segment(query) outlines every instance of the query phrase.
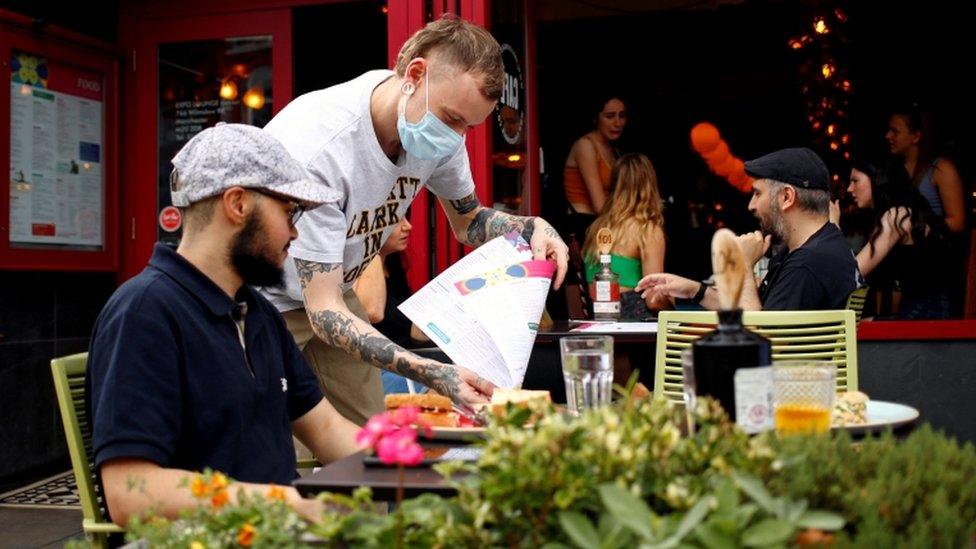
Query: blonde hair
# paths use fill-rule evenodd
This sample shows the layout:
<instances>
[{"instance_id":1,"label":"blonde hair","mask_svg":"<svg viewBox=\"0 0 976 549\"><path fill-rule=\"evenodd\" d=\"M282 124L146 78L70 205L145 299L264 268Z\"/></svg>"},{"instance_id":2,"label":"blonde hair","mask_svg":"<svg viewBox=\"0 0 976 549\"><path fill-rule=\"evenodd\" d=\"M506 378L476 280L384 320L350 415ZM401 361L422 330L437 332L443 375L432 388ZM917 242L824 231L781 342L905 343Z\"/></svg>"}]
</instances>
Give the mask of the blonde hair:
<instances>
[{"instance_id":1,"label":"blonde hair","mask_svg":"<svg viewBox=\"0 0 976 549\"><path fill-rule=\"evenodd\" d=\"M482 76L481 93L490 100L498 100L501 95L504 76L500 45L485 29L459 18L452 14L445 14L442 18L431 22L411 36L402 46L396 60L395 71L399 77L403 78L408 64L417 57L430 57L432 54L445 61L447 65L463 72L473 72Z\"/></svg>"},{"instance_id":2,"label":"blonde hair","mask_svg":"<svg viewBox=\"0 0 976 549\"><path fill-rule=\"evenodd\" d=\"M656 172L649 158L642 154L630 153L622 156L613 164L612 175L613 189L600 214L587 230L582 255L587 258L596 258L599 254L595 235L602 228L607 227L613 234L615 244L636 238L639 242L646 229L652 224L663 227L664 221Z\"/></svg>"}]
</instances>

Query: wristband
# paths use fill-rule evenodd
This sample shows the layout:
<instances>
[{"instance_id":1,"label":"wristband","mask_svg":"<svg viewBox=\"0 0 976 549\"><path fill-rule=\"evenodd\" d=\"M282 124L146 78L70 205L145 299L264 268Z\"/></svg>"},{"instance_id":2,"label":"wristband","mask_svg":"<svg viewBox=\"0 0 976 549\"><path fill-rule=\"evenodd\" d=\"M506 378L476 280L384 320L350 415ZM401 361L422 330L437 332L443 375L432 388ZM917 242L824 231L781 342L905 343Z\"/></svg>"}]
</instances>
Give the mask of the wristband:
<instances>
[{"instance_id":1,"label":"wristband","mask_svg":"<svg viewBox=\"0 0 976 549\"><path fill-rule=\"evenodd\" d=\"M704 282L700 282L700 286L696 293L691 299L691 301L697 304L700 304L706 293L708 286Z\"/></svg>"}]
</instances>

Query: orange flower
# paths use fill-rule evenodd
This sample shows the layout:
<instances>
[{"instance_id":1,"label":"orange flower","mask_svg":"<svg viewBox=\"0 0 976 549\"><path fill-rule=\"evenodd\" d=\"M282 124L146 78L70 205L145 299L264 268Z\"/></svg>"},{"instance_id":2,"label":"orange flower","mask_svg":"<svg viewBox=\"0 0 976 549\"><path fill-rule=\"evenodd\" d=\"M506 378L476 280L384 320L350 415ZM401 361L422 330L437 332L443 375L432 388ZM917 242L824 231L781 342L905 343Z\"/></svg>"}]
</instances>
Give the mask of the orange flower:
<instances>
[{"instance_id":1,"label":"orange flower","mask_svg":"<svg viewBox=\"0 0 976 549\"><path fill-rule=\"evenodd\" d=\"M210 479L210 487L216 491L227 487L228 483L227 477L222 473L218 472L214 472Z\"/></svg>"},{"instance_id":2,"label":"orange flower","mask_svg":"<svg viewBox=\"0 0 976 549\"><path fill-rule=\"evenodd\" d=\"M192 495L198 498L202 498L207 496L210 491L208 484L202 476L198 475L193 478L191 485L191 491Z\"/></svg>"},{"instance_id":3,"label":"orange flower","mask_svg":"<svg viewBox=\"0 0 976 549\"><path fill-rule=\"evenodd\" d=\"M250 524L245 524L238 533L237 538L237 542L240 546L247 547L251 546L256 536L256 529Z\"/></svg>"},{"instance_id":4,"label":"orange flower","mask_svg":"<svg viewBox=\"0 0 976 549\"><path fill-rule=\"evenodd\" d=\"M228 491L223 489L215 492L212 497L211 500L212 505L216 508L221 507L227 503L229 499Z\"/></svg>"},{"instance_id":5,"label":"orange flower","mask_svg":"<svg viewBox=\"0 0 976 549\"><path fill-rule=\"evenodd\" d=\"M272 483L269 488L267 495L268 500L275 500L285 501L286 495L284 489Z\"/></svg>"}]
</instances>

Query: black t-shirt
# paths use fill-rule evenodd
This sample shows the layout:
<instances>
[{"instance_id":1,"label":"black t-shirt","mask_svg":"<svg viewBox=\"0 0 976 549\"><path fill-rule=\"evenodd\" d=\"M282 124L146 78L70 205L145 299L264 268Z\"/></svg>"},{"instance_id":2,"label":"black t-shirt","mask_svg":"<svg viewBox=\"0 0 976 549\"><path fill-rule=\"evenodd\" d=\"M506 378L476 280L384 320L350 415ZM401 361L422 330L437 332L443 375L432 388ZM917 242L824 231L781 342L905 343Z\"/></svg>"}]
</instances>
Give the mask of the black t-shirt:
<instances>
[{"instance_id":1,"label":"black t-shirt","mask_svg":"<svg viewBox=\"0 0 976 549\"><path fill-rule=\"evenodd\" d=\"M759 294L765 310L822 310L845 309L848 295L857 287L861 278L857 266L855 258L842 233L833 223L828 222L792 253L786 248L771 259L768 272L759 289Z\"/></svg>"}]
</instances>

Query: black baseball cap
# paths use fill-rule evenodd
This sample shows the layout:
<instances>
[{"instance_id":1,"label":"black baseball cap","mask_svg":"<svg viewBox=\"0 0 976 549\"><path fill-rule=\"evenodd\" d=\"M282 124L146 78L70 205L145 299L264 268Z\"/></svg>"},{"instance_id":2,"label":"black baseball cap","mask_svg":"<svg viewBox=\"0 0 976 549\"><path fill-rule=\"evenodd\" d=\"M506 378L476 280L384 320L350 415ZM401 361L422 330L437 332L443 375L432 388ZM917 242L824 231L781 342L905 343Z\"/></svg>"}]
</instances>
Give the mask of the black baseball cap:
<instances>
[{"instance_id":1,"label":"black baseball cap","mask_svg":"<svg viewBox=\"0 0 976 549\"><path fill-rule=\"evenodd\" d=\"M829 191L829 172L821 158L814 152L807 148L790 148L779 150L750 161L744 163L745 173L757 179L767 178L789 184L800 188Z\"/></svg>"}]
</instances>

